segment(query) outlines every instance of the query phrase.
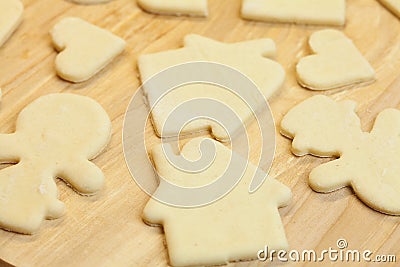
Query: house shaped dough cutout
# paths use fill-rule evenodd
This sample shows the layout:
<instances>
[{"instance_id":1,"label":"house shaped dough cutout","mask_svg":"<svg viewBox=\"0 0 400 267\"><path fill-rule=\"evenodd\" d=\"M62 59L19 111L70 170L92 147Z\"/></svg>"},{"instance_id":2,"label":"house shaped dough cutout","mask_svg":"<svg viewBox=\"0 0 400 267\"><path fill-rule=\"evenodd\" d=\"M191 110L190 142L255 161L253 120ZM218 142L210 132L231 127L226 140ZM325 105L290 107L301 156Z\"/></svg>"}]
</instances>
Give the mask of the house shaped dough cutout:
<instances>
[{"instance_id":1,"label":"house shaped dough cutout","mask_svg":"<svg viewBox=\"0 0 400 267\"><path fill-rule=\"evenodd\" d=\"M360 119L355 112L356 103L351 101L336 102L326 96L318 95L308 99L291 109L283 119L281 125L281 134L293 139L292 150L295 155L302 156L308 154L323 157L335 157L336 159L317 167L310 173L309 184L316 192L328 193L347 186L352 187L357 196L368 206L383 213L400 216L400 111L396 109L386 109L378 115L370 133L361 131Z\"/></svg>"},{"instance_id":2,"label":"house shaped dough cutout","mask_svg":"<svg viewBox=\"0 0 400 267\"><path fill-rule=\"evenodd\" d=\"M138 60L138 65L142 82L144 83L154 75L170 67L184 63L198 61L205 61L214 62L226 65L239 71L251 79L257 86L265 98L271 97L283 84L285 77L285 71L281 65L271 59L276 53L275 43L270 39L262 39L229 44L223 43L197 35L187 35L184 41L184 48L140 56ZM157 135L161 136L163 127L170 113L180 104L193 99L203 98L219 101L232 109L245 124L251 121L253 117L253 113L240 97L229 91L213 85L203 84L193 84L180 87L166 95L157 103L158 88L147 86L142 86L150 106L154 107L151 111L152 122ZM190 123L182 130L181 134L188 134L211 130L214 137L219 140L224 141L229 140L229 136L221 126L210 120L199 119ZM164 131L164 137L177 137L179 132L169 131ZM254 95L255 99L259 95Z\"/></svg>"},{"instance_id":3,"label":"house shaped dough cutout","mask_svg":"<svg viewBox=\"0 0 400 267\"><path fill-rule=\"evenodd\" d=\"M143 218L149 225L163 225L171 266L197 266L225 264L232 261L256 259L258 251L268 245L270 249L287 249L288 245L278 209L287 205L291 198L291 192L289 188L272 178L268 177L260 188L252 194L248 192L249 186L257 167L249 163L241 180L234 189L222 198L208 205L194 208L185 208L168 205L151 198L145 207ZM215 159L208 169L198 173L189 173L175 168L166 158L161 147L156 147L152 152L152 158L160 178L180 186L191 187L196 187L208 184L225 172L231 158L231 151L220 143L210 139L216 145L216 155ZM199 146L205 138L195 138L188 142L184 147L181 154L188 160L196 160L200 157ZM162 194L164 188L160 186L153 195Z\"/></svg>"}]
</instances>

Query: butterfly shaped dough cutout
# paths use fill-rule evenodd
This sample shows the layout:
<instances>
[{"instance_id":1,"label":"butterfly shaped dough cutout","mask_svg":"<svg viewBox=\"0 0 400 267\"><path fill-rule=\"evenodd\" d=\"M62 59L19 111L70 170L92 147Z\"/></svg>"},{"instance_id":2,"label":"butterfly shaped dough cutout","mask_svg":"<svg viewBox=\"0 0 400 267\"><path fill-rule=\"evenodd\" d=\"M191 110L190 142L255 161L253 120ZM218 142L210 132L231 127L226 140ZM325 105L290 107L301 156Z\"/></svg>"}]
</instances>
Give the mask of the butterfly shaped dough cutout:
<instances>
[{"instance_id":1,"label":"butterfly shaped dough cutout","mask_svg":"<svg viewBox=\"0 0 400 267\"><path fill-rule=\"evenodd\" d=\"M64 204L58 199L58 195L55 178L60 178L80 194L90 195L95 193L102 188L104 176L101 170L89 160L97 156L105 147L110 139L111 129L111 123L107 114L97 102L87 97L70 94L50 94L37 99L22 110L18 117L15 134L0 134L0 161L5 162L13 162L18 163L0 171L0 228L20 233L31 234L38 230L44 219L55 219L63 215L65 209Z\"/></svg>"},{"instance_id":2,"label":"butterfly shaped dough cutout","mask_svg":"<svg viewBox=\"0 0 400 267\"><path fill-rule=\"evenodd\" d=\"M0 48L12 34L20 24L22 20L23 10L24 8L22 3L18 0L1 0L0 3Z\"/></svg>"},{"instance_id":3,"label":"butterfly shaped dough cutout","mask_svg":"<svg viewBox=\"0 0 400 267\"><path fill-rule=\"evenodd\" d=\"M207 16L207 0L138 0L139 6L146 11L157 14L174 15L200 16L204 17Z\"/></svg>"},{"instance_id":4,"label":"butterfly shaped dough cutout","mask_svg":"<svg viewBox=\"0 0 400 267\"><path fill-rule=\"evenodd\" d=\"M249 193L248 188L257 167L249 163L241 180L234 189L222 198L208 205L194 208L185 208L168 205L151 198L144 209L144 220L151 225L162 225L164 229L171 266L197 266L226 264L231 261L248 260L257 258L257 252L266 245L271 249L287 249L288 245L278 208L287 205L291 198L291 190L273 178L268 177L260 188L254 193ZM160 146L152 150L152 158L160 178L184 187L197 187L210 183L225 172L231 158L232 151L214 140L206 139L214 142L216 149L215 159L207 169L197 173L190 173L178 169L169 162ZM189 141L183 148L181 154L188 160L197 160L200 156L199 147L204 138L196 138ZM160 186L153 195L163 194L164 187Z\"/></svg>"},{"instance_id":5,"label":"butterfly shaped dough cutout","mask_svg":"<svg viewBox=\"0 0 400 267\"><path fill-rule=\"evenodd\" d=\"M360 120L355 112L356 102L350 101L336 102L325 96L318 95L310 98L293 108L284 118L281 125L282 134L293 139L292 152L299 156L307 154L324 157L336 157L339 158L316 168L309 175L309 185L317 192L327 193L348 186L352 187L358 197L366 204L372 208L383 213L400 216L400 111L396 109L386 109L377 116L372 132L368 133L361 130Z\"/></svg>"},{"instance_id":6,"label":"butterfly shaped dough cutout","mask_svg":"<svg viewBox=\"0 0 400 267\"><path fill-rule=\"evenodd\" d=\"M383 5L394 14L398 17L400 18L400 1L398 0L379 0L382 4Z\"/></svg>"},{"instance_id":7,"label":"butterfly shaped dough cutout","mask_svg":"<svg viewBox=\"0 0 400 267\"><path fill-rule=\"evenodd\" d=\"M243 18L253 20L271 22L296 23L303 24L330 25L336 25L340 26L345 24L346 4L346 0L325 0L321 1L311 0L243 0L241 13Z\"/></svg>"},{"instance_id":8,"label":"butterfly shaped dough cutout","mask_svg":"<svg viewBox=\"0 0 400 267\"><path fill-rule=\"evenodd\" d=\"M55 48L61 52L57 55L56 62L56 70L59 76L67 81L76 82L82 82L89 79L101 70L113 60L118 55L124 50L126 44L124 40L105 30L91 24L79 18L71 17L63 19L54 26L50 33L52 37Z\"/></svg>"},{"instance_id":9,"label":"butterfly shaped dough cutout","mask_svg":"<svg viewBox=\"0 0 400 267\"><path fill-rule=\"evenodd\" d=\"M342 32L329 29L316 32L311 35L309 42L311 49L314 54L303 58L299 62L296 67L298 82L304 87L314 90L325 90L348 87L357 84L366 84L375 81L375 71L368 62L357 49L351 40L345 36Z\"/></svg>"},{"instance_id":10,"label":"butterfly shaped dough cutout","mask_svg":"<svg viewBox=\"0 0 400 267\"><path fill-rule=\"evenodd\" d=\"M212 85L202 84L195 84L183 86L169 93L157 103L157 93L159 89L144 83L154 75L170 67L184 63L199 61L207 61L223 64L238 70L252 80L266 98L272 96L283 84L285 77L285 72L282 66L271 59L276 53L275 43L270 39L261 39L229 44L223 43L197 35L187 35L184 41L184 48L140 56L138 60L138 65L141 79L144 84L143 89L150 106L154 107L151 111L152 122L156 132L160 137L162 132L165 137L176 136L180 133L167 129L162 129L169 115L179 104L195 99L203 98L216 100L233 109L241 120L245 123L250 122L253 113L239 97L228 91ZM222 141L229 140L229 136L221 126L212 121L199 119L190 123L182 130L181 134L188 134L196 132L212 130L214 137Z\"/></svg>"}]
</instances>

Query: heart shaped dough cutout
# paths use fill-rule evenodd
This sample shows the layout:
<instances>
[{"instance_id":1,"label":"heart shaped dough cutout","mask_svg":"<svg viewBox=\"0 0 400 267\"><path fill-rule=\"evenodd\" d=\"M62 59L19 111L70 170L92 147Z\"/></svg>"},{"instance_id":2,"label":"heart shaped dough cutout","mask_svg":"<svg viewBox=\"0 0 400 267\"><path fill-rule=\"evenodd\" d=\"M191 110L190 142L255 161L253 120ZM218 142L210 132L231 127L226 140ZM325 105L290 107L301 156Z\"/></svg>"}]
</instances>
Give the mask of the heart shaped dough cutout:
<instances>
[{"instance_id":1,"label":"heart shaped dough cutout","mask_svg":"<svg viewBox=\"0 0 400 267\"><path fill-rule=\"evenodd\" d=\"M101 70L115 58L119 54L124 50L126 44L124 40L105 30L91 24L79 18L70 17L63 19L54 26L50 33L56 48L60 52L56 59L56 70L59 76L67 81L76 82L82 82L89 79Z\"/></svg>"},{"instance_id":2,"label":"heart shaped dough cutout","mask_svg":"<svg viewBox=\"0 0 400 267\"><path fill-rule=\"evenodd\" d=\"M316 90L326 90L347 87L356 84L365 84L375 81L375 71L354 45L352 41L339 31L329 29L316 32L311 35L309 42L311 49L314 54L301 59L296 67L298 82L303 86L309 89Z\"/></svg>"}]
</instances>

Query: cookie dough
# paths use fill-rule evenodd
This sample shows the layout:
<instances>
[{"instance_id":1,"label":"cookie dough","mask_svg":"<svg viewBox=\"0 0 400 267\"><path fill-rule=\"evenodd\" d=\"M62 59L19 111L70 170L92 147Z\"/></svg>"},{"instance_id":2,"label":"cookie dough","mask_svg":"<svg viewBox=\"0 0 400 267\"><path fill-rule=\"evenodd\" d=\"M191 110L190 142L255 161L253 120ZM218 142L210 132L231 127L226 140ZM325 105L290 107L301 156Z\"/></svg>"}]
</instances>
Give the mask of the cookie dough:
<instances>
[{"instance_id":1,"label":"cookie dough","mask_svg":"<svg viewBox=\"0 0 400 267\"><path fill-rule=\"evenodd\" d=\"M278 210L278 208L287 205L291 198L291 192L289 188L272 178L268 177L260 188L254 193L249 193L249 184L257 170L256 166L249 163L241 180L236 187L223 198L208 205L196 208L182 208L169 205L150 199L144 210L144 220L151 225L162 225L165 233L170 262L171 266L191 266L218 265L227 263L231 261L248 260L256 259L258 251L267 245L271 249L288 249L288 244ZM215 159L207 169L197 173L191 173L179 170L169 162L160 146L155 148L152 152L152 158L160 178L184 187L196 187L208 184L222 175L226 171L233 152L216 141L209 139L215 144L216 150ZM184 147L181 154L184 158L190 161L196 160L201 157L199 147L204 138L195 138L188 142ZM163 194L164 189L161 184L154 195Z\"/></svg>"},{"instance_id":2,"label":"cookie dough","mask_svg":"<svg viewBox=\"0 0 400 267\"><path fill-rule=\"evenodd\" d=\"M207 16L207 0L138 0L138 5L143 9L148 12L155 13L155 14L176 15L199 16L203 17Z\"/></svg>"},{"instance_id":3,"label":"cookie dough","mask_svg":"<svg viewBox=\"0 0 400 267\"><path fill-rule=\"evenodd\" d=\"M22 3L18 0L1 0L0 3L0 48L17 28L22 21L23 13L24 8Z\"/></svg>"},{"instance_id":4,"label":"cookie dough","mask_svg":"<svg viewBox=\"0 0 400 267\"><path fill-rule=\"evenodd\" d=\"M51 94L39 98L23 109L19 115L15 133L0 135L0 161L16 163L16 165L0 170L0 227L17 233L32 234L38 230L44 219L55 219L63 215L65 209L64 203L59 200L55 179L59 177L80 194L90 195L95 193L102 188L104 176L101 170L89 160L95 158L105 147L110 139L111 129L111 123L107 114L98 103L87 97L70 94Z\"/></svg>"},{"instance_id":5,"label":"cookie dough","mask_svg":"<svg viewBox=\"0 0 400 267\"><path fill-rule=\"evenodd\" d=\"M375 81L375 71L354 45L352 41L341 32L336 30L328 29L316 32L311 35L309 42L310 47L314 55L308 56L300 60L296 67L298 82L303 86L309 89L316 90L326 90L338 88L342 88L358 84L366 84Z\"/></svg>"},{"instance_id":6,"label":"cookie dough","mask_svg":"<svg viewBox=\"0 0 400 267\"><path fill-rule=\"evenodd\" d=\"M379 0L382 4L394 14L398 17L400 18L400 0Z\"/></svg>"},{"instance_id":7,"label":"cookie dough","mask_svg":"<svg viewBox=\"0 0 400 267\"><path fill-rule=\"evenodd\" d=\"M299 156L310 154L317 156L339 158L320 166L311 171L309 178L309 184L316 192L328 193L347 186L352 187L357 196L366 204L372 208L383 213L400 216L400 111L396 109L386 109L377 116L372 132L368 133L361 130L360 120L355 111L356 103L352 101L335 102L327 96L318 95L308 99L294 107L283 119L281 126L281 133L293 140L293 153Z\"/></svg>"},{"instance_id":8,"label":"cookie dough","mask_svg":"<svg viewBox=\"0 0 400 267\"><path fill-rule=\"evenodd\" d=\"M253 20L271 22L296 23L303 24L330 25L336 25L340 26L345 24L346 3L345 0L266 0L243 0L241 13L243 18Z\"/></svg>"},{"instance_id":9,"label":"cookie dough","mask_svg":"<svg viewBox=\"0 0 400 267\"><path fill-rule=\"evenodd\" d=\"M124 40L105 30L91 24L79 18L71 17L63 19L54 26L50 33L52 37L55 47L59 53L56 59L56 70L59 76L65 80L78 83L89 79L101 70L113 60L118 55L123 52L126 44Z\"/></svg>"},{"instance_id":10,"label":"cookie dough","mask_svg":"<svg viewBox=\"0 0 400 267\"><path fill-rule=\"evenodd\" d=\"M285 72L282 66L272 59L276 53L275 43L270 39L262 39L230 44L223 43L197 35L187 35L184 41L184 48L152 54L139 56L138 65L142 82L146 81L159 72L173 66L188 62L205 61L220 63L238 70L252 80L266 98L270 97L282 86L285 76ZM155 96L160 89L149 86L142 87L152 109L151 113L154 127L157 135L161 136L163 127L170 113L180 104L190 100L202 98L216 100L234 110L240 119L245 123L249 122L253 117L253 111L236 95L217 86L206 84L192 84L181 87L166 95L158 102ZM190 123L182 130L181 134L188 134L211 130L215 138L223 141L228 140L229 136L221 126L210 120L200 119ZM164 137L175 137L179 132L164 132Z\"/></svg>"}]
</instances>

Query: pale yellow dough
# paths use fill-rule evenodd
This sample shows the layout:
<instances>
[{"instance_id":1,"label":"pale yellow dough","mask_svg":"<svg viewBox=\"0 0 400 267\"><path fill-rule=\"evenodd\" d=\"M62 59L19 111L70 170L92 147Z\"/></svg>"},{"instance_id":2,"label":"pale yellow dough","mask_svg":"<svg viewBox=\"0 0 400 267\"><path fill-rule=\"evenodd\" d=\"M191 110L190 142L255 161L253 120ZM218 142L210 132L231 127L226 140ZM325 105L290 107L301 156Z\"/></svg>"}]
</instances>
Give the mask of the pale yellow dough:
<instances>
[{"instance_id":1,"label":"pale yellow dough","mask_svg":"<svg viewBox=\"0 0 400 267\"><path fill-rule=\"evenodd\" d=\"M325 157L336 157L339 158L316 168L310 173L309 184L315 191L326 193L348 186L352 187L358 197L366 204L377 211L393 215L400 215L400 111L396 109L387 109L381 112L376 119L373 129L370 133L362 132L359 118L355 112L356 102L350 101L336 102L325 96L320 95L309 98L295 107L283 118L281 125L282 134L293 139L293 153L299 156L307 154Z\"/></svg>"},{"instance_id":2,"label":"pale yellow dough","mask_svg":"<svg viewBox=\"0 0 400 267\"><path fill-rule=\"evenodd\" d=\"M262 39L230 44L223 43L197 35L187 35L184 41L184 48L147 55L140 56L138 60L138 65L142 82L144 82L154 75L167 68L176 65L188 62L199 61L207 61L220 63L235 68L248 77L257 85L263 95L267 98L273 95L283 84L285 77L285 72L282 66L269 58L275 57L276 51L275 43L270 39ZM215 86L203 84L195 84L180 87L162 98L162 100L155 105L155 98L153 93L160 89L144 86L143 89L151 106L155 106L151 114L156 133L160 136L162 132L162 128L170 112L180 104L191 99L201 98L212 99L225 104L236 112L242 121L246 123L250 121L252 117L252 112L244 102L239 97L228 91ZM196 120L185 127L181 133L185 134L203 131L207 131L211 127L213 136L219 140L225 141L229 139L229 135L218 124L208 120ZM166 137L177 136L178 132L164 132Z\"/></svg>"},{"instance_id":3,"label":"pale yellow dough","mask_svg":"<svg viewBox=\"0 0 400 267\"><path fill-rule=\"evenodd\" d=\"M101 70L115 58L119 54L123 52L126 44L124 40L105 30L91 24L79 18L71 17L63 19L54 26L50 33L52 37L55 48L60 52L56 59L56 70L59 76L67 81L76 82L82 82L89 79Z\"/></svg>"},{"instance_id":4,"label":"pale yellow dough","mask_svg":"<svg viewBox=\"0 0 400 267\"><path fill-rule=\"evenodd\" d=\"M247 19L270 22L296 23L303 24L332 25L344 25L345 23L346 4L345 0L243 0L241 13L243 18Z\"/></svg>"},{"instance_id":5,"label":"pale yellow dough","mask_svg":"<svg viewBox=\"0 0 400 267\"><path fill-rule=\"evenodd\" d=\"M23 10L24 8L22 3L18 0L1 0L0 3L0 48L17 28L20 24L22 20L23 14Z\"/></svg>"},{"instance_id":6,"label":"pale yellow dough","mask_svg":"<svg viewBox=\"0 0 400 267\"><path fill-rule=\"evenodd\" d=\"M38 230L44 219L52 219L62 216L65 208L64 203L58 200L58 195L55 178L59 177L81 194L89 195L97 192L102 187L104 178L102 171L95 165L89 161L98 155L105 147L109 140L111 132L111 123L107 114L98 103L87 97L70 94L51 94L39 98L22 110L18 118L15 133L0 135L0 161L5 162L13 162L18 163L0 171L0 228L20 233L31 234Z\"/></svg>"},{"instance_id":7,"label":"pale yellow dough","mask_svg":"<svg viewBox=\"0 0 400 267\"><path fill-rule=\"evenodd\" d=\"M207 16L207 0L138 0L137 2L141 8L149 12L158 14L175 15L180 16L178 15L197 16L203 16L201 17Z\"/></svg>"},{"instance_id":8,"label":"pale yellow dough","mask_svg":"<svg viewBox=\"0 0 400 267\"><path fill-rule=\"evenodd\" d=\"M400 18L400 0L379 0L383 5L396 15L396 16Z\"/></svg>"},{"instance_id":9,"label":"pale yellow dough","mask_svg":"<svg viewBox=\"0 0 400 267\"><path fill-rule=\"evenodd\" d=\"M345 36L342 32L335 30L329 29L319 31L312 34L309 41L310 48L314 54L301 59L296 67L298 82L303 86L309 89L316 90L326 90L351 86L352 85L370 83L375 80L375 71L368 62L358 50L350 39Z\"/></svg>"},{"instance_id":10,"label":"pale yellow dough","mask_svg":"<svg viewBox=\"0 0 400 267\"><path fill-rule=\"evenodd\" d=\"M148 224L163 225L169 254L170 264L174 266L198 266L223 264L233 261L256 259L258 251L268 245L270 249L287 249L288 245L278 208L287 205L291 198L291 192L289 188L272 178L267 178L262 186L253 195L248 192L249 186L257 167L249 163L242 179L234 189L223 198L211 204L196 208L178 208L161 203L151 198L144 209L144 219ZM216 157L208 169L198 173L188 173L177 169L168 162L160 146L152 150L152 156L155 166L161 178L181 186L190 187L201 186L213 181L213 178L221 176L227 167L232 153L229 149L215 141ZM199 158L199 144L205 139L197 137L185 145L181 154L188 160L195 160ZM154 195L162 193L163 188L159 187Z\"/></svg>"}]
</instances>

